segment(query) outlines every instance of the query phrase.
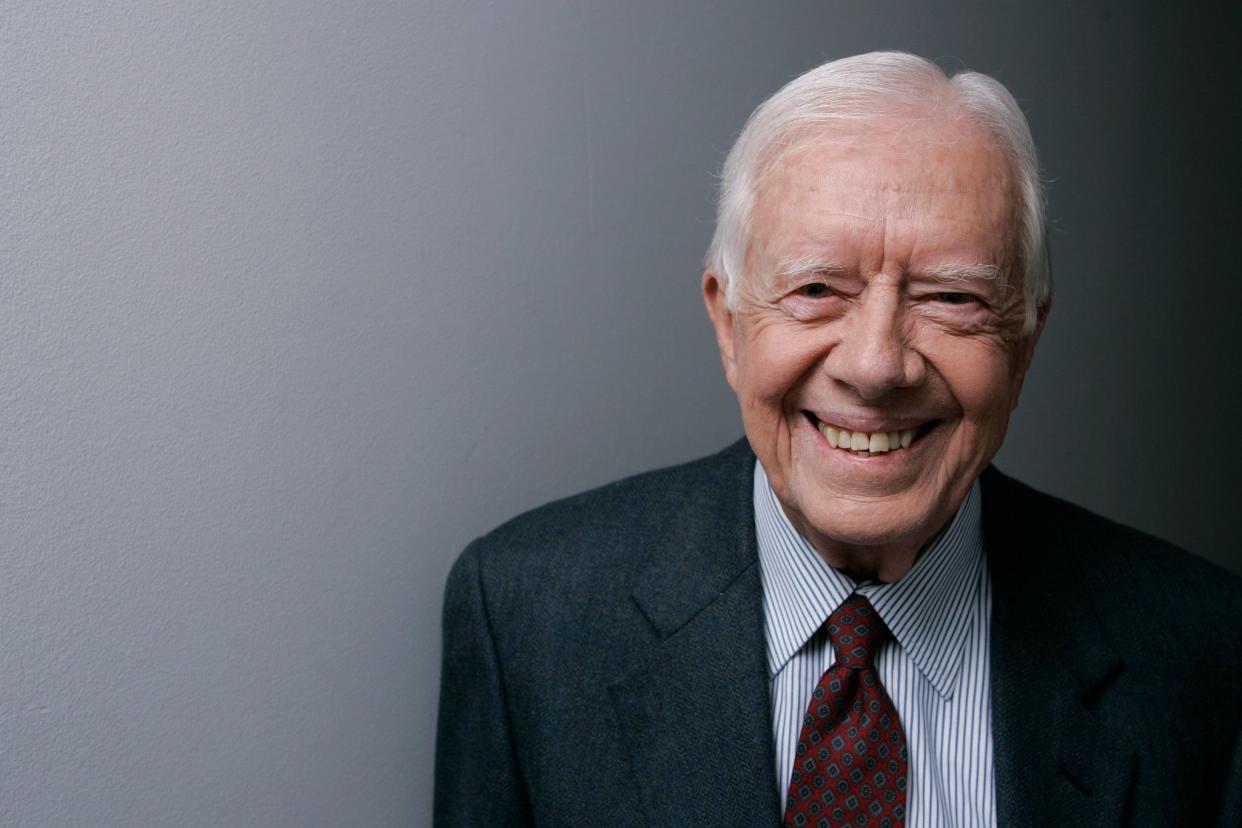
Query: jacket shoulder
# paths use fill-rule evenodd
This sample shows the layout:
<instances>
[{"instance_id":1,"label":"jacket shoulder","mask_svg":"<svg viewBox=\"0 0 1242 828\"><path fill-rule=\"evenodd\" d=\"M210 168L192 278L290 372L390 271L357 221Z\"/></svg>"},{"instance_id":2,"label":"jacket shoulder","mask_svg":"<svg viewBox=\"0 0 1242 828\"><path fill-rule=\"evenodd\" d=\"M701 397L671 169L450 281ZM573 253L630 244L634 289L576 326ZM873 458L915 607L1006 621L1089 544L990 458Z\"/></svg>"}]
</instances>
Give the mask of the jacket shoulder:
<instances>
[{"instance_id":1,"label":"jacket shoulder","mask_svg":"<svg viewBox=\"0 0 1242 828\"><path fill-rule=\"evenodd\" d=\"M751 479L754 457L744 439L719 452L701 459L631 476L570 497L560 499L516 516L471 543L456 561L454 574L463 569L475 570L484 590L498 605L520 597L525 604L544 594L558 601L616 597L649 560L653 549L685 525L708 525L728 518L725 512L736 507L739 483ZM750 489L744 487L743 494L749 499Z\"/></svg>"},{"instance_id":2,"label":"jacket shoulder","mask_svg":"<svg viewBox=\"0 0 1242 828\"><path fill-rule=\"evenodd\" d=\"M1070 602L1090 605L1111 630L1116 644L1142 661L1159 656L1175 645L1193 650L1203 646L1202 658L1219 663L1225 652L1237 652L1242 645L1242 625L1235 610L1242 598L1242 579L1219 566L1166 541L1042 492L991 469L983 477L985 525L990 568L1003 579L1043 586L1052 605ZM1000 549L991 549L996 538Z\"/></svg>"},{"instance_id":3,"label":"jacket shoulder","mask_svg":"<svg viewBox=\"0 0 1242 828\"><path fill-rule=\"evenodd\" d=\"M1212 583L1233 591L1242 588L1242 580L1221 567L1151 534L1115 521L1060 498L1037 490L990 467L983 476L986 524L990 534L1019 535L1043 547L1043 555L1065 564L1079 564L1066 569L1067 575L1092 573L1093 577L1123 578L1126 572L1135 572L1145 584L1154 576L1165 576L1176 582L1209 588Z\"/></svg>"}]
</instances>

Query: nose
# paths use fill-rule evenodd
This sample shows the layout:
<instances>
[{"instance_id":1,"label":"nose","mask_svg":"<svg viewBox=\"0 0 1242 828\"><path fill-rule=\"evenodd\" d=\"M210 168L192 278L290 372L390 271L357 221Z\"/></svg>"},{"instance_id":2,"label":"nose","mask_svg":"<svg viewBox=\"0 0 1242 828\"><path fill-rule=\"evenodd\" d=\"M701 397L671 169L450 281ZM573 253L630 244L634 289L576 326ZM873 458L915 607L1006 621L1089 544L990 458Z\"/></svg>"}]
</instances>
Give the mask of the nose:
<instances>
[{"instance_id":1,"label":"nose","mask_svg":"<svg viewBox=\"0 0 1242 828\"><path fill-rule=\"evenodd\" d=\"M823 361L823 370L836 380L850 387L861 401L876 401L896 389L921 385L926 375L926 365L921 355L909 346L903 322L903 303L900 289L893 285L874 286L864 292L846 318L842 337L829 352Z\"/></svg>"}]
</instances>

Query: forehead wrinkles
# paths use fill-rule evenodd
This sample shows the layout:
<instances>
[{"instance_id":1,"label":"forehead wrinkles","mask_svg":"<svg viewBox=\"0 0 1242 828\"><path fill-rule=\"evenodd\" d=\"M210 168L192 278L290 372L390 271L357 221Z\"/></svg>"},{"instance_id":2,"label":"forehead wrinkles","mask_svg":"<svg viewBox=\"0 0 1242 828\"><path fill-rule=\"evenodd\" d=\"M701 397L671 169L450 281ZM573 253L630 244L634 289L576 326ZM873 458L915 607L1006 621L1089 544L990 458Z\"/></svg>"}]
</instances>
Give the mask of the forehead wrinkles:
<instances>
[{"instance_id":1,"label":"forehead wrinkles","mask_svg":"<svg viewBox=\"0 0 1242 828\"><path fill-rule=\"evenodd\" d=\"M961 120L935 123L922 120L901 130L820 130L786 146L756 184L752 228L746 259L749 270L756 243L778 242L783 231L806 233L817 211L853 217L869 225L865 231L885 233L890 222L931 217L950 224L958 223L984 238L998 259L1008 263L1017 250L1017 222L1021 216L1014 169L994 141L979 128ZM822 191L834 188L859 196L836 199Z\"/></svg>"}]
</instances>

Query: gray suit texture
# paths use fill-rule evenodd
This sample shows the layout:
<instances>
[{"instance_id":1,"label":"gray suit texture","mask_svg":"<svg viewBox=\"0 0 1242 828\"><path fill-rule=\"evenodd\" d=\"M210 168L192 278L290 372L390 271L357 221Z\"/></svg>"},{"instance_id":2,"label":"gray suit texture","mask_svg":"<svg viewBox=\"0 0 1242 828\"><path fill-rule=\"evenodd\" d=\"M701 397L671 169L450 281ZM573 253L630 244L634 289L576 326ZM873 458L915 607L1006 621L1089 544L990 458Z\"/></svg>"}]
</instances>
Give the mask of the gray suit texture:
<instances>
[{"instance_id":1,"label":"gray suit texture","mask_svg":"<svg viewBox=\"0 0 1242 828\"><path fill-rule=\"evenodd\" d=\"M781 818L775 773L760 580L752 502L753 453L744 439L710 458L638 476L525 513L468 546L451 571L446 594L435 800L437 826L776 826ZM1001 826L1242 825L1242 749L1238 746L1242 689L1242 581L1198 557L1025 486L989 467L982 477L985 540L993 588L991 655L993 728L998 817Z\"/></svg>"}]
</instances>

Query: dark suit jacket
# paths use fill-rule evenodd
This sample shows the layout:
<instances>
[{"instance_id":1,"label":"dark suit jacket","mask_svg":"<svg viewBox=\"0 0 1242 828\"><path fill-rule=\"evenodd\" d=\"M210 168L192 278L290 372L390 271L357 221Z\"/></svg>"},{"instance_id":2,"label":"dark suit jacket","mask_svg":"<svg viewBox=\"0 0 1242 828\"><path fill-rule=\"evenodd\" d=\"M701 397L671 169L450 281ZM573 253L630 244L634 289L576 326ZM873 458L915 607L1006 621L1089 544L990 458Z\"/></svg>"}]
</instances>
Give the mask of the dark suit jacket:
<instances>
[{"instance_id":1,"label":"dark suit jacket","mask_svg":"<svg viewBox=\"0 0 1242 828\"><path fill-rule=\"evenodd\" d=\"M435 811L438 826L769 826L780 824L752 499L753 456L745 440L705 460L629 479L522 515L467 547L449 577L445 607ZM1242 590L1238 578L1160 541L1039 493L990 469L982 477L985 538L993 588L991 655L994 749L998 815L1002 825L1242 825L1242 758L1239 729Z\"/></svg>"}]
</instances>

